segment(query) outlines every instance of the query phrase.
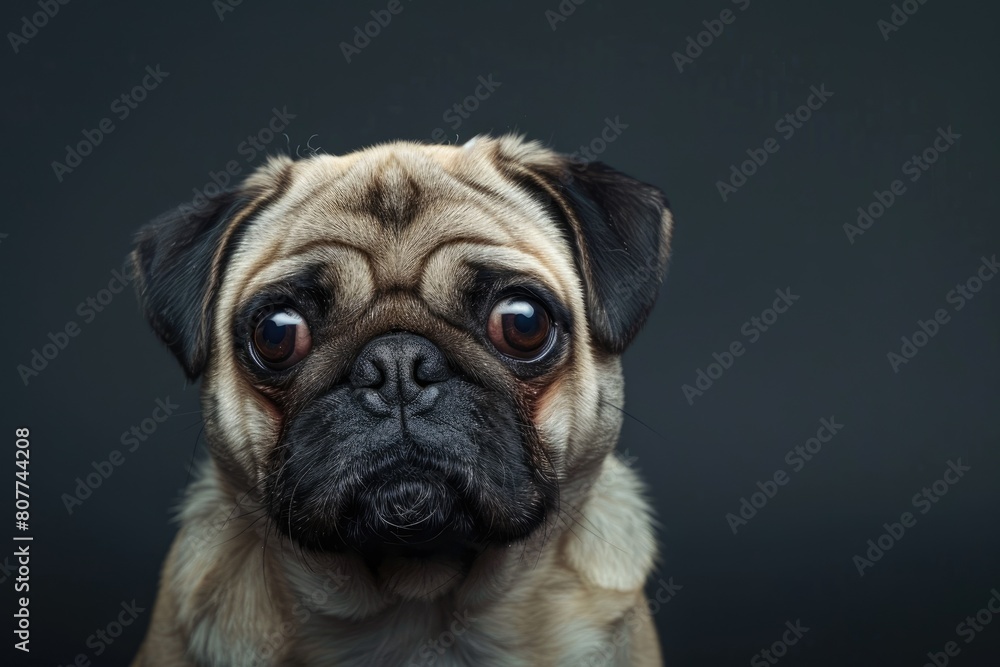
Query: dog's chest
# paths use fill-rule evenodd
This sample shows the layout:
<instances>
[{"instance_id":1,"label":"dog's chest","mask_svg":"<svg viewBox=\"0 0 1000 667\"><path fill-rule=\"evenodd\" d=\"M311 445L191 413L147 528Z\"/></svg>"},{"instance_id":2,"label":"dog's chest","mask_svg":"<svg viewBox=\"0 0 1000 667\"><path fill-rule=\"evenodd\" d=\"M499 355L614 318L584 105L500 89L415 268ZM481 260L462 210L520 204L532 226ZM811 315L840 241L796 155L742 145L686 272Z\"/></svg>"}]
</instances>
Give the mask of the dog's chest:
<instances>
[{"instance_id":1,"label":"dog's chest","mask_svg":"<svg viewBox=\"0 0 1000 667\"><path fill-rule=\"evenodd\" d=\"M476 617L467 612L444 612L435 608L419 609L415 607L382 618L353 623L318 616L310 620L302 629L302 641L298 644L297 658L303 665L314 666L358 667L376 665L407 667L510 667L530 664L519 653L514 643L505 639L512 634L502 619Z\"/></svg>"},{"instance_id":2,"label":"dog's chest","mask_svg":"<svg viewBox=\"0 0 1000 667\"><path fill-rule=\"evenodd\" d=\"M452 612L449 618L442 619L429 610L415 615L409 614L352 624L326 617L312 619L303 628L294 658L286 664L307 667L526 667L552 666L569 667L616 666L630 664L627 642L615 641L607 625L580 618L565 618L557 622L551 619L536 626L536 632L525 635L509 610L474 616Z\"/></svg>"}]
</instances>

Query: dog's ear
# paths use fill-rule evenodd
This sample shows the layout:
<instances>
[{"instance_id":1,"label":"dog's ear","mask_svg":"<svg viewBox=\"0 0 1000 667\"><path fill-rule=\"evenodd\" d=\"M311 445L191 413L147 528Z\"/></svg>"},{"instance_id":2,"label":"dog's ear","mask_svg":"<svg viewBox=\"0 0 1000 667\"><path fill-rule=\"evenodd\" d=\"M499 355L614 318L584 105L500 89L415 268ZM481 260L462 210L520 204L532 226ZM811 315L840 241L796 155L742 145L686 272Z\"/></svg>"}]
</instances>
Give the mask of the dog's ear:
<instances>
[{"instance_id":1,"label":"dog's ear","mask_svg":"<svg viewBox=\"0 0 1000 667\"><path fill-rule=\"evenodd\" d=\"M632 342L654 306L666 269L669 252L672 218L668 200L658 188L634 179L599 162L581 163L569 160L558 188L574 235L577 263L585 280L590 324L597 340L609 351L620 354Z\"/></svg>"},{"instance_id":2,"label":"dog's ear","mask_svg":"<svg viewBox=\"0 0 1000 667\"><path fill-rule=\"evenodd\" d=\"M188 378L194 380L204 371L209 357L209 340L216 297L228 258L249 220L264 207L281 196L288 187L293 161L286 157L278 156L270 159L247 178L239 187L207 197L195 206L184 205L159 217L140 230L129 261L141 309L154 330L179 360Z\"/></svg>"},{"instance_id":3,"label":"dog's ear","mask_svg":"<svg viewBox=\"0 0 1000 667\"><path fill-rule=\"evenodd\" d=\"M250 203L249 194L235 189L208 198L196 207L185 205L162 215L141 229L130 257L131 270L141 308L153 329L179 360L188 378L193 380L201 374L208 359L208 338L211 327L211 316L222 260L223 238L233 218Z\"/></svg>"},{"instance_id":4,"label":"dog's ear","mask_svg":"<svg viewBox=\"0 0 1000 667\"><path fill-rule=\"evenodd\" d=\"M560 155L554 163L551 159L535 163L530 170L530 180L542 189L547 205L562 224L574 252L576 264L584 283L588 320L593 337L603 349L616 354L622 353L635 337L653 307L667 266L672 228L672 217L667 199L659 189L630 177L599 162L584 162Z\"/></svg>"}]
</instances>

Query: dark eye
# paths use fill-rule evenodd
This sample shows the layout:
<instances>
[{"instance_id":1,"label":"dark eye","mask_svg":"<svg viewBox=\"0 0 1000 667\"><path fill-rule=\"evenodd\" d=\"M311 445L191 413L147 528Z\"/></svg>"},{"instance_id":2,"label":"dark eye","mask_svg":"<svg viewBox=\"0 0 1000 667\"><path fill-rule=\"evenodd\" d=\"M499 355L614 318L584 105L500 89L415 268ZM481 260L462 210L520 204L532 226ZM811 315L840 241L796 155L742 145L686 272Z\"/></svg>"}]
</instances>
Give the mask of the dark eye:
<instances>
[{"instance_id":1,"label":"dark eye","mask_svg":"<svg viewBox=\"0 0 1000 667\"><path fill-rule=\"evenodd\" d=\"M276 370L290 367L306 356L311 349L311 338L309 330L303 317L292 309L281 309L270 313L261 319L254 330L252 342L254 355L262 366Z\"/></svg>"},{"instance_id":2,"label":"dark eye","mask_svg":"<svg viewBox=\"0 0 1000 667\"><path fill-rule=\"evenodd\" d=\"M546 352L550 342L553 326L546 310L536 302L528 298L516 297L501 300L495 304L490 314L487 329L489 339L499 352L507 356L521 360L534 360Z\"/></svg>"}]
</instances>

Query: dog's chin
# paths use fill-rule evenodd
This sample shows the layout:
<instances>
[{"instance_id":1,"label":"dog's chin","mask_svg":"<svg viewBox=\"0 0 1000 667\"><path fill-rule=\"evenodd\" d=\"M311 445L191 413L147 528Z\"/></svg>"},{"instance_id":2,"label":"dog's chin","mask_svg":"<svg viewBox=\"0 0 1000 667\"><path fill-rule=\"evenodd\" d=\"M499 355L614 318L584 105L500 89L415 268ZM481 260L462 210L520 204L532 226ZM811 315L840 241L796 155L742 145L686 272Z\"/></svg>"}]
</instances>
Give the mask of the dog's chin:
<instances>
[{"instance_id":1,"label":"dog's chin","mask_svg":"<svg viewBox=\"0 0 1000 667\"><path fill-rule=\"evenodd\" d=\"M328 549L351 549L371 559L390 558L436 558L461 555L465 551L479 549L486 539L477 528L477 520L466 499L437 472L403 465L388 473L363 483L362 488L351 494L336 518L335 540L324 546Z\"/></svg>"},{"instance_id":2,"label":"dog's chin","mask_svg":"<svg viewBox=\"0 0 1000 667\"><path fill-rule=\"evenodd\" d=\"M545 511L541 504L516 510L499 499L491 499L489 490L468 488L467 479L445 473L438 467L425 467L403 460L349 485L311 512L300 506L291 521L279 521L279 527L300 546L310 551L324 553L356 553L376 570L392 563L395 568L404 564L427 568L433 563L467 567L477 554L491 546L508 545L526 538L543 522Z\"/></svg>"}]
</instances>

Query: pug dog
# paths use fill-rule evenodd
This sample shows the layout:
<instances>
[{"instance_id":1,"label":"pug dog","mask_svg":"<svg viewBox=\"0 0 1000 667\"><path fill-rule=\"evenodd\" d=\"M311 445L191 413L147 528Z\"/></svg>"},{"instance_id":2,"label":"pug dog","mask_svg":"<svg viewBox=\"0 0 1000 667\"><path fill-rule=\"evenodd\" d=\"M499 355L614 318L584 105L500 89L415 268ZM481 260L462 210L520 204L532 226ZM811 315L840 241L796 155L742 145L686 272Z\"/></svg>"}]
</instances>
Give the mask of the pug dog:
<instances>
[{"instance_id":1,"label":"pug dog","mask_svg":"<svg viewBox=\"0 0 1000 667\"><path fill-rule=\"evenodd\" d=\"M131 256L142 311L192 381L200 377L207 457L183 502L178 533L166 560L150 625L134 666L365 665L583 666L661 664L659 644L643 589L657 556L650 509L637 474L614 453L622 421L623 381L620 358L653 307L665 269L673 220L662 191L596 162L584 163L517 136L477 137L463 146L389 143L342 156L274 157L235 189L217 194L196 211L174 211L142 228Z\"/></svg>"}]
</instances>

